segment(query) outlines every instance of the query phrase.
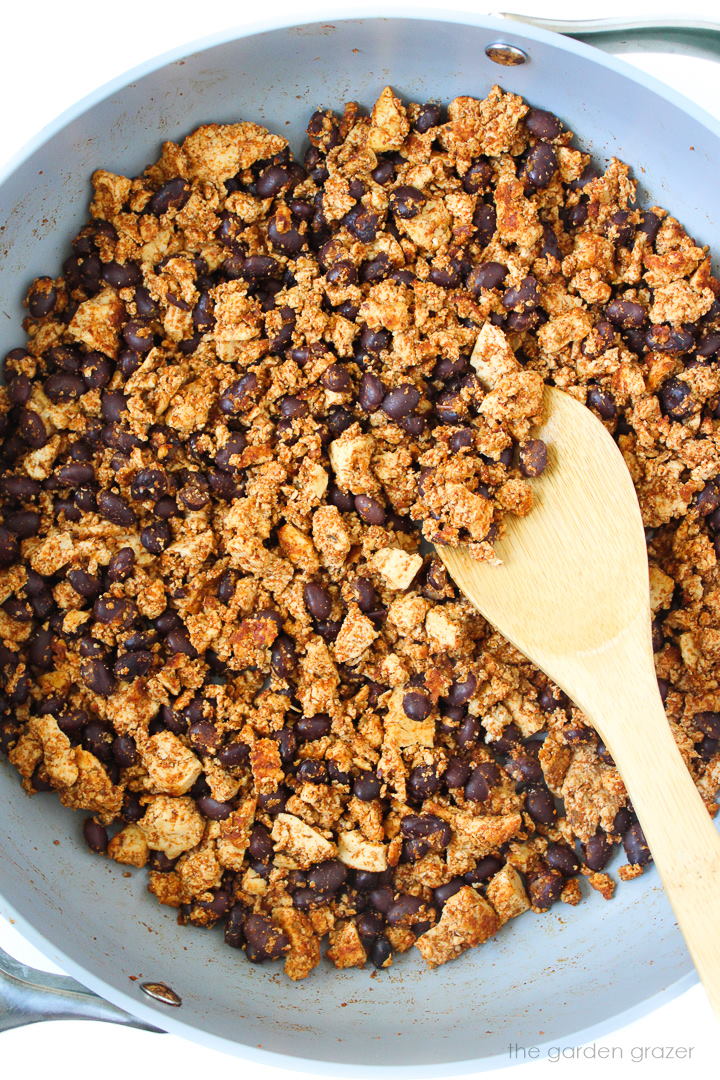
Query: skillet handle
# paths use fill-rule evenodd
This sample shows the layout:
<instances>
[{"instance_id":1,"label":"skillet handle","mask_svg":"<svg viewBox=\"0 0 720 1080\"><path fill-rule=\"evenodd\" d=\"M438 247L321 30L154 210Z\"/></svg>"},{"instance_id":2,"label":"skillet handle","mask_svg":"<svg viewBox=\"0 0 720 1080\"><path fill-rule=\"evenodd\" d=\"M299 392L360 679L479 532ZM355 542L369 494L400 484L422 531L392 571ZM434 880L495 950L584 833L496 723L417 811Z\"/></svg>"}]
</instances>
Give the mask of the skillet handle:
<instances>
[{"instance_id":1,"label":"skillet handle","mask_svg":"<svg viewBox=\"0 0 720 1080\"><path fill-rule=\"evenodd\" d=\"M42 1021L54 1019L79 1019L104 1021L161 1033L158 1029L139 1021L121 1009L107 1002L71 978L43 972L19 963L0 948L0 1032Z\"/></svg>"},{"instance_id":2,"label":"skillet handle","mask_svg":"<svg viewBox=\"0 0 720 1080\"><path fill-rule=\"evenodd\" d=\"M693 56L704 60L720 61L720 22L700 18L667 16L589 19L585 20L559 20L503 11L499 16L511 22L523 23L579 39L613 55L650 53L655 54Z\"/></svg>"}]
</instances>

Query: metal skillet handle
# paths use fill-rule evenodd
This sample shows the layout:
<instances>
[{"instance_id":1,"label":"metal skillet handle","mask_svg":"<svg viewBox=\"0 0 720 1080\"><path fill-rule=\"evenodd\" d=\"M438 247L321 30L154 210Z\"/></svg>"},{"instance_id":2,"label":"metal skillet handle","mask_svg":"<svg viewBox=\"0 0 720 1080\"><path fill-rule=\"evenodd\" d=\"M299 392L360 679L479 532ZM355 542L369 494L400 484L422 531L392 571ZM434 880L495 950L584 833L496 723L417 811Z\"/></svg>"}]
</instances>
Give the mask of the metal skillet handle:
<instances>
[{"instance_id":1,"label":"metal skillet handle","mask_svg":"<svg viewBox=\"0 0 720 1080\"><path fill-rule=\"evenodd\" d=\"M77 1019L105 1021L161 1033L160 1030L142 1022L96 995L70 977L55 975L37 970L17 962L0 949L0 1032L41 1021L55 1019Z\"/></svg>"},{"instance_id":2,"label":"metal skillet handle","mask_svg":"<svg viewBox=\"0 0 720 1080\"><path fill-rule=\"evenodd\" d=\"M720 22L698 18L663 16L644 18L616 18L581 20L557 20L549 18L538 18L521 13L503 12L498 16L507 20L527 24L582 40L606 52L616 55L646 53L689 56L720 62Z\"/></svg>"}]
</instances>

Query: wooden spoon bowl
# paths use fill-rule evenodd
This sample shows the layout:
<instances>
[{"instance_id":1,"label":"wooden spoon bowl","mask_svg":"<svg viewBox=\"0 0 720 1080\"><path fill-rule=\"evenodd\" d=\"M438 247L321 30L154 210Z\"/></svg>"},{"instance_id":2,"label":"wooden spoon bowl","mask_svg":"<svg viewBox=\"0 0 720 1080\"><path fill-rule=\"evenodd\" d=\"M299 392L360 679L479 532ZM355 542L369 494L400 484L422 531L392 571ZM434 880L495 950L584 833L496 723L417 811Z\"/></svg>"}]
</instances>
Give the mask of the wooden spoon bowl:
<instances>
[{"instance_id":1,"label":"wooden spoon bowl","mask_svg":"<svg viewBox=\"0 0 720 1080\"><path fill-rule=\"evenodd\" d=\"M633 484L620 450L602 424L587 408L560 390L546 389L547 420L538 434L549 446L549 466L533 483L535 506L526 518L509 517L507 532L495 546L501 566L476 561L463 548L437 547L437 552L461 591L506 638L556 682L583 711L603 739L619 769L692 956L716 1012L720 1015L720 838L675 743L660 696L653 659L647 554L642 519Z\"/></svg>"}]
</instances>

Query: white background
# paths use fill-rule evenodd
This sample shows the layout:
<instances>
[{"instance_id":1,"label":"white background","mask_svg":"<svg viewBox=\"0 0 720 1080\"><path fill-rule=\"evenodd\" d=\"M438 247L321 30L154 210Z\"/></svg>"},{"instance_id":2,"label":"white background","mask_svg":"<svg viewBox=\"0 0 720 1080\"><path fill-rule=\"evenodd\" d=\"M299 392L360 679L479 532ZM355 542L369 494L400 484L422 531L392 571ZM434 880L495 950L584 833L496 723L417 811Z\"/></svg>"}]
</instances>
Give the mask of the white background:
<instances>
[{"instance_id":1,"label":"white background","mask_svg":"<svg viewBox=\"0 0 720 1080\"><path fill-rule=\"evenodd\" d=\"M39 128L100 84L160 52L263 15L303 21L303 10L295 1L275 0L265 8L244 9L233 0L117 0L106 4L94 0L12 0L4 5L0 46L0 100L3 104L0 164L15 154ZM99 1024L60 1022L11 1031L0 1036L0 1076L35 1078L125 1080L133 1074L187 1078L243 1075L244 1080L282 1080L292 1073L244 1062L175 1038ZM642 1080L647 1077L717 1076L718 1030L699 986L649 1016L595 1043L595 1047L621 1047L624 1066L600 1060L536 1062L482 1075L567 1080L580 1072L589 1079L621 1071ZM503 0L489 5L460 0L443 5L427 0L404 0L408 11L436 7L491 12L505 5L516 12L564 18L670 14L711 18L717 13L716 0L698 0L689 11L677 0L674 5L646 0L547 0ZM639 63L719 115L720 111L720 68L706 62L639 58ZM690 1062L632 1062L631 1050L643 1046L657 1048L670 1045L694 1047ZM20 959L42 966L42 958L0 916L0 946ZM345 0L326 0L324 16L340 15L346 7ZM365 0L366 12L384 13L384 5L376 0Z\"/></svg>"}]
</instances>

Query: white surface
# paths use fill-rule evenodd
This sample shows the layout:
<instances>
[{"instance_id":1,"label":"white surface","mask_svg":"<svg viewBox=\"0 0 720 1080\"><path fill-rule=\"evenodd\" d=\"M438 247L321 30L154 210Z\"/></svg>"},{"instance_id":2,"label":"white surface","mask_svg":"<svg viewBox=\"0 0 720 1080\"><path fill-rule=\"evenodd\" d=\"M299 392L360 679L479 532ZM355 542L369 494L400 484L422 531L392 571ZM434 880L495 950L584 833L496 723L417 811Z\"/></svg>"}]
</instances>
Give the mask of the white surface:
<instances>
[{"instance_id":1,"label":"white surface","mask_svg":"<svg viewBox=\"0 0 720 1080\"><path fill-rule=\"evenodd\" d=\"M87 0L72 0L72 4L38 0L4 10L0 66L0 100L4 101L2 159L12 156L38 128L99 84L159 52L243 21L243 12L236 3L218 0L213 4L176 0L171 4L125 0L122 4L106 6ZM45 1076L82 1078L100 1073L105 1080L125 1080L133 1071L176 1078L241 1071L248 1080L269 1080L292 1075L282 1070L243 1063L175 1038L97 1024L61 1022L12 1031L1 1036L2 1074L11 1078L20 1072L31 1080ZM521 1076L569 1078L580 1070L588 1079L622 1069L637 1077L715 1075L718 1031L699 986L649 1016L587 1047L576 1047L573 1059L533 1062L531 1049L508 1061L525 1062ZM592 4L556 0L551 5L535 0L509 0L488 4L457 0L451 7L495 11L498 7L558 18L667 13L713 17L717 10L713 0L698 0L690 11L676 5L636 0L631 8L618 0ZM666 58L659 62L643 57L641 65L718 114L720 68L709 63ZM0 922L0 945L21 960L41 966L44 960L6 923ZM301 22L302 9L287 0L274 0L271 11L278 16L289 10ZM409 12L439 5L428 0L413 0L406 4ZM519 1063L502 1072L481 1075L520 1075ZM383 3L368 0L366 9L383 13ZM336 0L336 10L341 14L344 0Z\"/></svg>"}]
</instances>

